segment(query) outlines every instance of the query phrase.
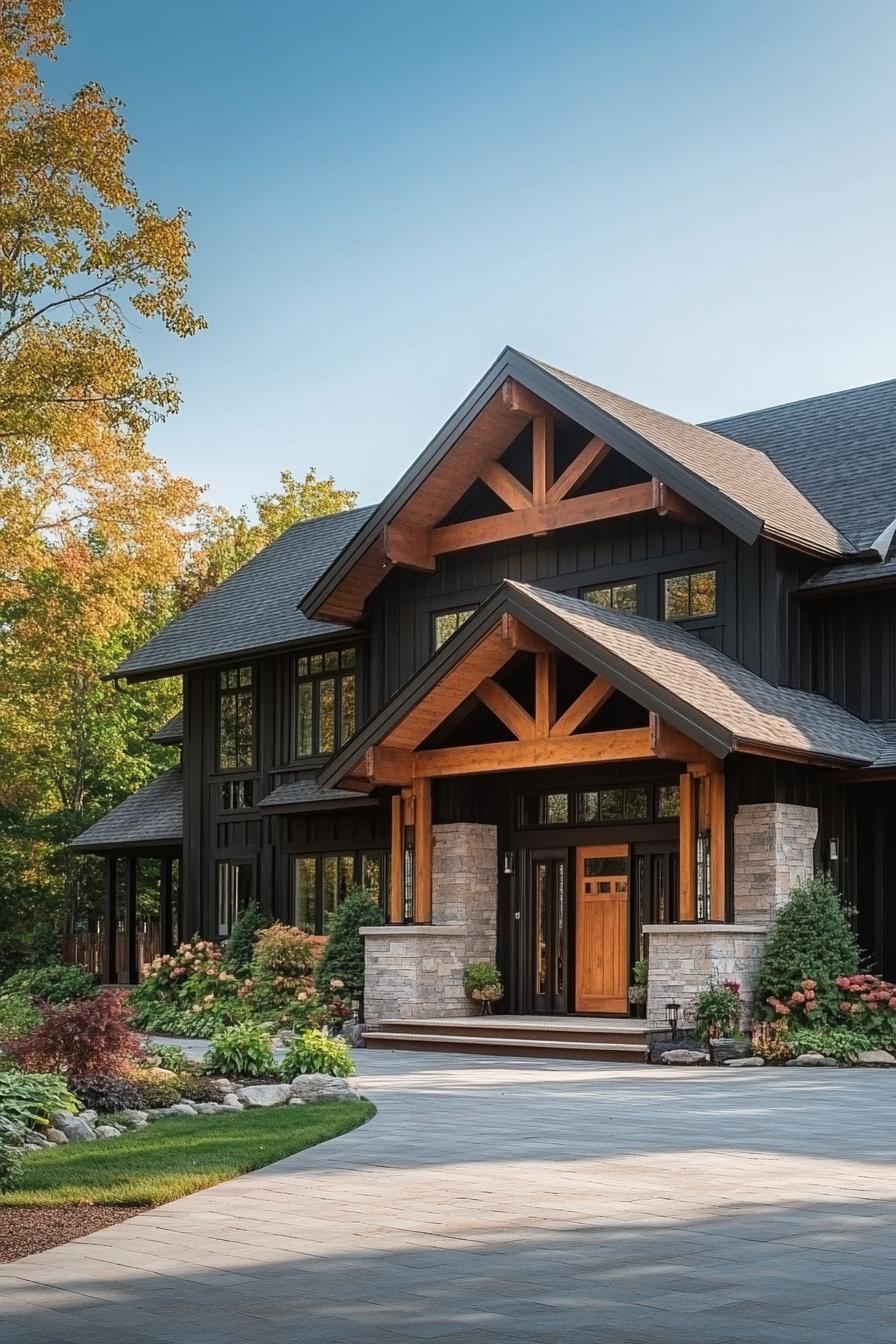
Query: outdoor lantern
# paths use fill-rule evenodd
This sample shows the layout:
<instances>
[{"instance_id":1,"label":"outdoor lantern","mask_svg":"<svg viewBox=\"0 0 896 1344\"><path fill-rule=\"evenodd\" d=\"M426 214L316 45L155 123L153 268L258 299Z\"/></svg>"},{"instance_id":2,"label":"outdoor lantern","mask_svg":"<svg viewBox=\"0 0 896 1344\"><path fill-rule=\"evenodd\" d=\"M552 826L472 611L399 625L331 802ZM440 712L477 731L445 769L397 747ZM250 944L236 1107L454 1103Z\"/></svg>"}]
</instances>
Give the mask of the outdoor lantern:
<instances>
[{"instance_id":1,"label":"outdoor lantern","mask_svg":"<svg viewBox=\"0 0 896 1344\"><path fill-rule=\"evenodd\" d=\"M504 851L503 860L503 871L504 875L513 875L514 871L514 853L511 849L507 851Z\"/></svg>"},{"instance_id":2,"label":"outdoor lantern","mask_svg":"<svg viewBox=\"0 0 896 1344\"><path fill-rule=\"evenodd\" d=\"M838 837L831 837L829 843L829 857L831 862L837 862L839 858L838 845Z\"/></svg>"},{"instance_id":3,"label":"outdoor lantern","mask_svg":"<svg viewBox=\"0 0 896 1344\"><path fill-rule=\"evenodd\" d=\"M665 1003L665 1012L666 1018L671 1030L673 1042L677 1039L679 1014L681 1009L680 1003L673 1001Z\"/></svg>"}]
</instances>

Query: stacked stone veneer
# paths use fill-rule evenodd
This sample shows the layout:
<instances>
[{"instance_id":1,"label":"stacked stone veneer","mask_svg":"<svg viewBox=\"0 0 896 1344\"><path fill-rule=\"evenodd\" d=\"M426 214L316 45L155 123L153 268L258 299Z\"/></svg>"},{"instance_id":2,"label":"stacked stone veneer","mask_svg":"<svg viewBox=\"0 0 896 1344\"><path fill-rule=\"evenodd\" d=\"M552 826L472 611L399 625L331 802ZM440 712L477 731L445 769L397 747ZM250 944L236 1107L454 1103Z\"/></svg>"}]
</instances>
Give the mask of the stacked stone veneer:
<instances>
[{"instance_id":1,"label":"stacked stone veneer","mask_svg":"<svg viewBox=\"0 0 896 1344\"><path fill-rule=\"evenodd\" d=\"M432 883L432 923L428 925L386 925L362 929L365 939L365 1023L370 1028L385 1020L456 1017L479 1011L463 992L463 970L470 962L495 959L497 910L497 834L495 826L468 823L433 826Z\"/></svg>"},{"instance_id":2,"label":"stacked stone veneer","mask_svg":"<svg viewBox=\"0 0 896 1344\"><path fill-rule=\"evenodd\" d=\"M818 820L815 808L779 803L742 805L734 820L734 924L653 925L647 927L649 964L647 1018L651 1028L666 1026L665 1004L674 1000L682 1005L682 1020L686 1025L691 1019L694 998L713 980L735 979L741 986L742 997L748 1010L752 999L752 987L770 924L778 907L786 901L791 889L813 873Z\"/></svg>"}]
</instances>

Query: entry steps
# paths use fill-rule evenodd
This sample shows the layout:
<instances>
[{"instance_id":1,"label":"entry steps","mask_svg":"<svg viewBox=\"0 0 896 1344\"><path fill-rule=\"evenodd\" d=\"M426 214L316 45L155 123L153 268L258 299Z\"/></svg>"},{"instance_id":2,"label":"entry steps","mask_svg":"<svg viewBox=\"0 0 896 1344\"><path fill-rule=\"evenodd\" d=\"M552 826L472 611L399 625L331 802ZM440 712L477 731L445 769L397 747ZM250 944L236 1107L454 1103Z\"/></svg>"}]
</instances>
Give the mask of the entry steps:
<instances>
[{"instance_id":1,"label":"entry steps","mask_svg":"<svg viewBox=\"0 0 896 1344\"><path fill-rule=\"evenodd\" d=\"M492 1016L436 1019L383 1020L375 1029L365 1029L364 1041L367 1048L472 1053L484 1055L559 1058L639 1063L647 1061L649 1033L643 1021L625 1018L602 1018L493 1015Z\"/></svg>"}]
</instances>

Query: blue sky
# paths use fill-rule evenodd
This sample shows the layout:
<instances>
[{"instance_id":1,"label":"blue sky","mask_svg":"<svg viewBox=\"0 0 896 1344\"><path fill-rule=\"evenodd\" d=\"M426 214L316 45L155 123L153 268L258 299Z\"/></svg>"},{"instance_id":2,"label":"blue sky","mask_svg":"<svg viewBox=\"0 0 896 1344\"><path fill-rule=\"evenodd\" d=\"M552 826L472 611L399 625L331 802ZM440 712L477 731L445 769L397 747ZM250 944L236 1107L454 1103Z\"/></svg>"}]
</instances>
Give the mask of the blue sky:
<instances>
[{"instance_id":1,"label":"blue sky","mask_svg":"<svg viewBox=\"0 0 896 1344\"><path fill-rule=\"evenodd\" d=\"M274 486L282 466L300 474L312 464L371 503L387 490L506 343L686 419L707 418L895 375L896 7L890 0L675 0L439 0L307 3L303 0L71 0L71 41L47 79L55 97L93 78L124 101L129 129L138 141L130 167L141 191L167 210L186 206L195 243L193 300L210 330L186 343L139 324L132 331L150 367L176 372L185 401L180 415L153 431L152 445L177 470L209 484L209 498L233 507Z\"/></svg>"}]
</instances>

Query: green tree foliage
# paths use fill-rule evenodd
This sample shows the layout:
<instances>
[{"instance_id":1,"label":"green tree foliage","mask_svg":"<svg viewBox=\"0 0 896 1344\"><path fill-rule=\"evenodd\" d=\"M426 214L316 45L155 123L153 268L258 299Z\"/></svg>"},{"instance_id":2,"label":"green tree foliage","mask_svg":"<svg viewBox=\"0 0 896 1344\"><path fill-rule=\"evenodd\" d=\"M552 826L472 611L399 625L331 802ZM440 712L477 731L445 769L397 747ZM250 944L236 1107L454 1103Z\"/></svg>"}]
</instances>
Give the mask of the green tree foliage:
<instances>
[{"instance_id":1,"label":"green tree foliage","mask_svg":"<svg viewBox=\"0 0 896 1344\"><path fill-rule=\"evenodd\" d=\"M245 908L239 916L226 943L223 962L226 970L241 978L248 975L254 953L256 940L259 933L271 923L270 917L262 912L257 903L253 902Z\"/></svg>"},{"instance_id":2,"label":"green tree foliage","mask_svg":"<svg viewBox=\"0 0 896 1344\"><path fill-rule=\"evenodd\" d=\"M822 994L829 989L838 976L854 974L860 967L860 948L850 925L839 893L828 875L818 874L793 890L787 902L776 914L763 954L754 989L757 1004L765 1004L770 996L785 998L805 979L815 980Z\"/></svg>"},{"instance_id":3,"label":"green tree foliage","mask_svg":"<svg viewBox=\"0 0 896 1344\"><path fill-rule=\"evenodd\" d=\"M330 917L327 929L328 941L317 968L317 984L322 994L329 994L332 979L341 980L346 987L361 987L364 982L364 941L359 932L360 927L383 924L383 916L379 903L359 886L354 886L349 889L343 902Z\"/></svg>"}]
</instances>

